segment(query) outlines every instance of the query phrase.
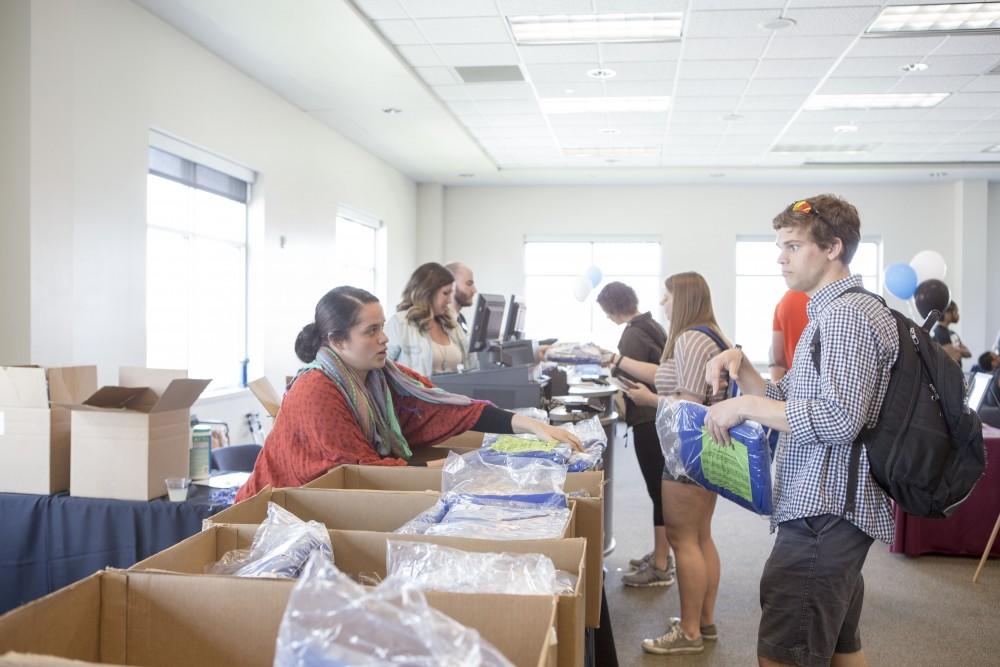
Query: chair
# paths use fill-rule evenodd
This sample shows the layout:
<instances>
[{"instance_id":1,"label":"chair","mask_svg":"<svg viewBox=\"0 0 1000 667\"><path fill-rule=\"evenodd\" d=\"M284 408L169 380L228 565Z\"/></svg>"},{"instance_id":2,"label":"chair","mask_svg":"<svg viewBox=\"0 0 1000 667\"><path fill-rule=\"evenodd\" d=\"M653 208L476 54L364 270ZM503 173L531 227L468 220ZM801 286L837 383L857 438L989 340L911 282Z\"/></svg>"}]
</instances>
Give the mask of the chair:
<instances>
[{"instance_id":1,"label":"chair","mask_svg":"<svg viewBox=\"0 0 1000 667\"><path fill-rule=\"evenodd\" d=\"M225 472L252 472L257 458L262 449L261 445L254 444L234 445L210 450L210 469Z\"/></svg>"}]
</instances>

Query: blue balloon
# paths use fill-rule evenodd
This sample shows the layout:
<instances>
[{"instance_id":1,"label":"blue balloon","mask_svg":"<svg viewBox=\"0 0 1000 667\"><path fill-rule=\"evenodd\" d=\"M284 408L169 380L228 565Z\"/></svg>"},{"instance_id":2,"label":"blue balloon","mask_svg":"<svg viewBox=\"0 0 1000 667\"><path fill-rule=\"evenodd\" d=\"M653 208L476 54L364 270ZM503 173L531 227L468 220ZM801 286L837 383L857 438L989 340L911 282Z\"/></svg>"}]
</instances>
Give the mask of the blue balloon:
<instances>
[{"instance_id":1,"label":"blue balloon","mask_svg":"<svg viewBox=\"0 0 1000 667\"><path fill-rule=\"evenodd\" d=\"M596 266L591 266L586 270L585 274L590 281L592 287L596 287L601 281L603 277L602 271Z\"/></svg>"},{"instance_id":2,"label":"blue balloon","mask_svg":"<svg viewBox=\"0 0 1000 667\"><path fill-rule=\"evenodd\" d=\"M885 284L888 291L898 298L905 300L911 298L914 294L917 288L918 282L917 273L909 264L901 263L897 263L888 267L885 272Z\"/></svg>"}]
</instances>

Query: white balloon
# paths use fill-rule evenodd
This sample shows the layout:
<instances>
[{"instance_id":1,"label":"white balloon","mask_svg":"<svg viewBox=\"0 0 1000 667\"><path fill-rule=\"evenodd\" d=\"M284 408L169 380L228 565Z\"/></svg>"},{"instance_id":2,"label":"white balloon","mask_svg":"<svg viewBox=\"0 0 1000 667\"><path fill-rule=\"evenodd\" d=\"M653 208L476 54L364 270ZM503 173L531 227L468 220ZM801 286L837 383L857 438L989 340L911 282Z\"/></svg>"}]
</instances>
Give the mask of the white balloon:
<instances>
[{"instance_id":1,"label":"white balloon","mask_svg":"<svg viewBox=\"0 0 1000 667\"><path fill-rule=\"evenodd\" d=\"M592 288L592 285L589 277L585 275L581 275L575 280L573 288L573 295L576 300L583 303L587 298Z\"/></svg>"},{"instance_id":2,"label":"white balloon","mask_svg":"<svg viewBox=\"0 0 1000 667\"><path fill-rule=\"evenodd\" d=\"M917 253L910 261L910 266L915 270L918 280L918 285L926 280L935 279L943 281L946 275L947 268L945 260L941 254L932 250L924 250Z\"/></svg>"}]
</instances>

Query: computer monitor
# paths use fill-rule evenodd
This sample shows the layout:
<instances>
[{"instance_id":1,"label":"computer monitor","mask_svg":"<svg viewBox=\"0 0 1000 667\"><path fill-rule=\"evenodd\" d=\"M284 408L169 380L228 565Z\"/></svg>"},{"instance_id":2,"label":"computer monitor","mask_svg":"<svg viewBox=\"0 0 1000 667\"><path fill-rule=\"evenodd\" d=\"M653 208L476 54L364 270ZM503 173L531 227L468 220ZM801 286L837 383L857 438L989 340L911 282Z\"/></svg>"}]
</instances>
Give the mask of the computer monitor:
<instances>
[{"instance_id":1,"label":"computer monitor","mask_svg":"<svg viewBox=\"0 0 1000 667\"><path fill-rule=\"evenodd\" d=\"M991 389L990 385L995 381L993 373L976 373L974 376L970 385L967 404L970 409L978 412L987 394Z\"/></svg>"},{"instance_id":2,"label":"computer monitor","mask_svg":"<svg viewBox=\"0 0 1000 667\"><path fill-rule=\"evenodd\" d=\"M498 341L500 338L506 299L500 295L478 293L473 308L473 312L469 335L469 353L476 353L486 351L490 346L490 342Z\"/></svg>"},{"instance_id":3,"label":"computer monitor","mask_svg":"<svg viewBox=\"0 0 1000 667\"><path fill-rule=\"evenodd\" d=\"M521 340L524 336L524 328L526 313L526 305L523 299L514 294L509 297L506 313L504 320L504 326L501 340L505 342L513 340Z\"/></svg>"}]
</instances>

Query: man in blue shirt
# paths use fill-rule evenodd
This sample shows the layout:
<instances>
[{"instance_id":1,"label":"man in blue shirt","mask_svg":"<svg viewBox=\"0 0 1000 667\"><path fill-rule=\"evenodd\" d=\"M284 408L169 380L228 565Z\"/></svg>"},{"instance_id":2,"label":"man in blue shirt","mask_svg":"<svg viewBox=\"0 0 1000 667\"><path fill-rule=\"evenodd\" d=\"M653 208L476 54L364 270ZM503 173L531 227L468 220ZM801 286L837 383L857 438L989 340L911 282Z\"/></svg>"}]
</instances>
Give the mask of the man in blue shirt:
<instances>
[{"instance_id":1,"label":"man in blue shirt","mask_svg":"<svg viewBox=\"0 0 1000 667\"><path fill-rule=\"evenodd\" d=\"M893 538L893 516L888 498L871 476L866 452L862 451L853 506L847 504L851 446L863 427L875 425L898 351L898 334L892 314L876 298L846 290L863 286L860 276L850 274L849 265L860 241L860 221L855 207L833 195L821 195L791 204L772 221L777 234L778 260L788 288L809 293L809 322L796 349L791 371L777 383L764 381L739 349L726 351L713 359L706 368L706 379L715 386L723 382L722 370L738 380L744 394L709 408L704 426L717 441L729 442L728 429L748 418L782 432L775 459L774 506L770 527L779 534L760 580L762 612L757 648L759 665L868 665L861 647L859 624L864 588L861 570L874 538L889 544ZM812 360L812 340L818 328L821 356L818 372Z\"/></svg>"}]
</instances>

